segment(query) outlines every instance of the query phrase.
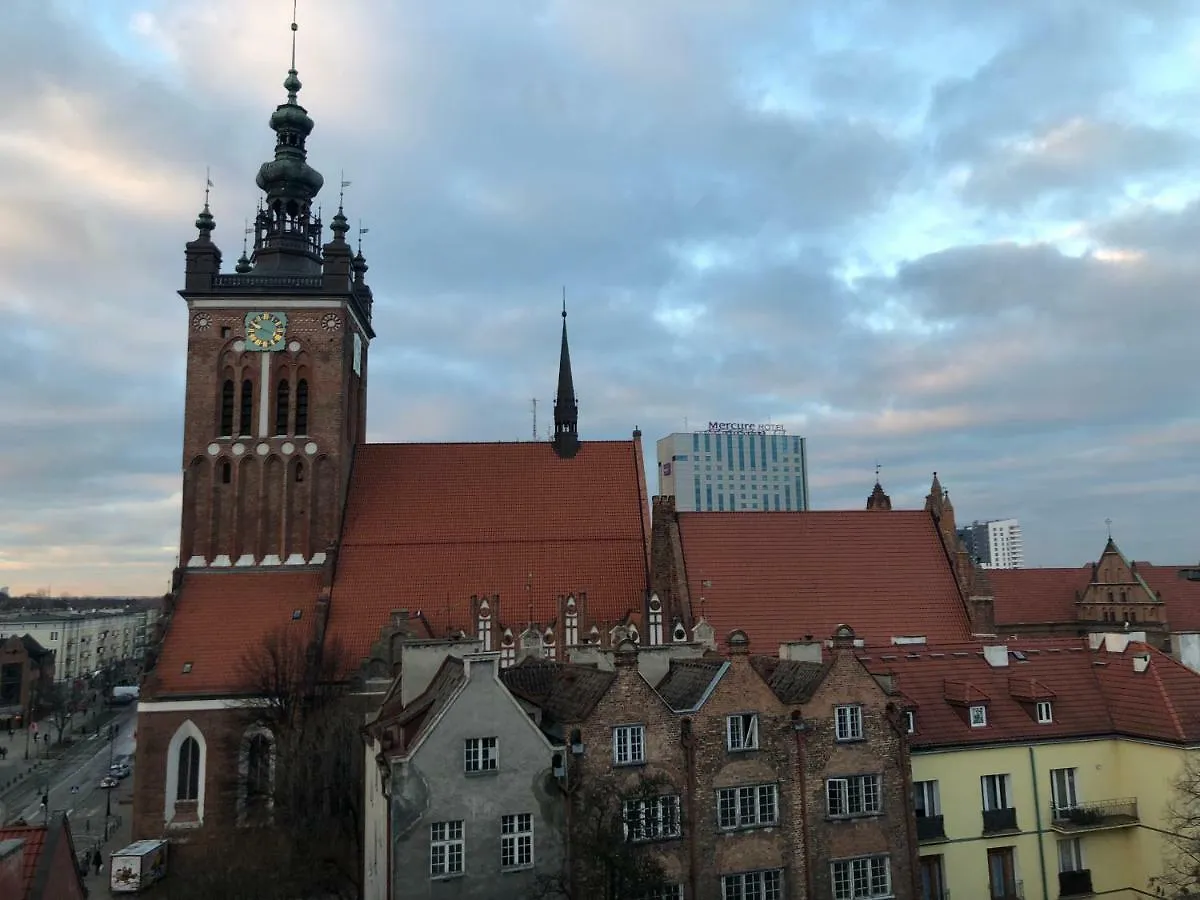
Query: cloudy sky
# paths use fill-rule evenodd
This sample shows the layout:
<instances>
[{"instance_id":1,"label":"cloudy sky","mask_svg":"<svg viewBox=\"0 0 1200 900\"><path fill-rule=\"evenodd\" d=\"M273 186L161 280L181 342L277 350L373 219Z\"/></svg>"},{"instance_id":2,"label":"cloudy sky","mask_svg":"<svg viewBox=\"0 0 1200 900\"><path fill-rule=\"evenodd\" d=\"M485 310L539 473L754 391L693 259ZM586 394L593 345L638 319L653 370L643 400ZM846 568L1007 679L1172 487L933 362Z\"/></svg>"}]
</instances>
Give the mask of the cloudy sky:
<instances>
[{"instance_id":1,"label":"cloudy sky","mask_svg":"<svg viewBox=\"0 0 1200 900\"><path fill-rule=\"evenodd\" d=\"M710 420L771 421L808 437L814 506L857 509L870 491L876 461L897 505L919 506L936 468L963 519L1018 516L1031 565L1078 565L1099 555L1107 517L1127 553L1163 563L1196 562L1200 427L1195 356L1200 261L1200 6L1184 0L811 0L336 0L301 0L298 62L304 103L316 121L309 158L333 186L346 170L348 213L370 229L366 249L376 301L370 408L371 440L530 440L532 398L539 397L543 427L554 387L560 286L565 284L584 437L624 437L639 425L648 440ZM258 195L252 177L274 146L266 117L284 95L291 7L289 0L7 0L0 30L0 429L0 584L19 590L150 593L165 590L177 550L184 349L183 253L211 166L218 242L231 266Z\"/></svg>"}]
</instances>

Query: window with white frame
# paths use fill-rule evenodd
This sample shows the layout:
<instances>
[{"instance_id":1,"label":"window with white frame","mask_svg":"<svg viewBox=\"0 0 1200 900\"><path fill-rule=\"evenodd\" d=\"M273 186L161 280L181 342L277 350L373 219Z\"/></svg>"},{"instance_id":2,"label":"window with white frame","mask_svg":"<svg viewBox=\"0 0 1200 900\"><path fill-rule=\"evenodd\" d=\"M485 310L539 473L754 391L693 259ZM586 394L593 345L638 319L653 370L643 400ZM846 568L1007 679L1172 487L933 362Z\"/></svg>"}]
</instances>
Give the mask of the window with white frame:
<instances>
[{"instance_id":1,"label":"window with white frame","mask_svg":"<svg viewBox=\"0 0 1200 900\"><path fill-rule=\"evenodd\" d=\"M835 861L831 863L834 900L867 900L892 896L890 877L890 858L885 855L877 855Z\"/></svg>"},{"instance_id":2,"label":"window with white frame","mask_svg":"<svg viewBox=\"0 0 1200 900\"><path fill-rule=\"evenodd\" d=\"M781 869L772 869L730 874L722 877L722 900L783 900L783 875Z\"/></svg>"},{"instance_id":3,"label":"window with white frame","mask_svg":"<svg viewBox=\"0 0 1200 900\"><path fill-rule=\"evenodd\" d=\"M432 823L430 827L430 874L434 877L442 877L461 874L464 868L463 820Z\"/></svg>"},{"instance_id":4,"label":"window with white frame","mask_svg":"<svg viewBox=\"0 0 1200 900\"><path fill-rule=\"evenodd\" d=\"M494 737L466 738L464 745L464 771L469 774L477 774L496 771L498 767L498 738Z\"/></svg>"},{"instance_id":5,"label":"window with white frame","mask_svg":"<svg viewBox=\"0 0 1200 900\"><path fill-rule=\"evenodd\" d=\"M630 799L625 800L623 806L623 820L626 839L632 842L638 842L679 837L681 833L680 812L680 798L676 795L666 795L657 797Z\"/></svg>"},{"instance_id":6,"label":"window with white frame","mask_svg":"<svg viewBox=\"0 0 1200 900\"><path fill-rule=\"evenodd\" d=\"M643 725L625 725L613 727L613 760L615 765L628 765L645 763L645 734Z\"/></svg>"},{"instance_id":7,"label":"window with white frame","mask_svg":"<svg viewBox=\"0 0 1200 900\"><path fill-rule=\"evenodd\" d=\"M1011 776L1007 774L994 774L981 776L981 783L983 807L984 811L992 811L1012 808L1011 797L1012 792L1011 783Z\"/></svg>"},{"instance_id":8,"label":"window with white frame","mask_svg":"<svg viewBox=\"0 0 1200 900\"><path fill-rule=\"evenodd\" d=\"M1053 709L1051 701L1038 701L1036 704L1036 716L1038 724L1049 724L1053 722Z\"/></svg>"},{"instance_id":9,"label":"window with white frame","mask_svg":"<svg viewBox=\"0 0 1200 900\"><path fill-rule=\"evenodd\" d=\"M730 751L744 751L758 749L758 713L744 713L727 717L727 746Z\"/></svg>"},{"instance_id":10,"label":"window with white frame","mask_svg":"<svg viewBox=\"0 0 1200 900\"><path fill-rule=\"evenodd\" d=\"M501 849L501 866L505 869L527 868L533 865L533 829L532 816L529 812L502 816Z\"/></svg>"},{"instance_id":11,"label":"window with white frame","mask_svg":"<svg viewBox=\"0 0 1200 900\"><path fill-rule=\"evenodd\" d=\"M913 782L914 809L916 818L935 817L941 815L939 784L937 780Z\"/></svg>"},{"instance_id":12,"label":"window with white frame","mask_svg":"<svg viewBox=\"0 0 1200 900\"><path fill-rule=\"evenodd\" d=\"M969 722L971 727L983 727L987 725L987 707L983 705L973 705L969 707Z\"/></svg>"},{"instance_id":13,"label":"window with white frame","mask_svg":"<svg viewBox=\"0 0 1200 900\"><path fill-rule=\"evenodd\" d=\"M826 779L828 814L833 817L843 817L876 814L881 811L881 779L879 775L859 775L855 776Z\"/></svg>"},{"instance_id":14,"label":"window with white frame","mask_svg":"<svg viewBox=\"0 0 1200 900\"><path fill-rule=\"evenodd\" d=\"M861 706L855 705L845 705L835 707L835 728L837 741L848 741L861 740L863 736L863 719Z\"/></svg>"},{"instance_id":15,"label":"window with white frame","mask_svg":"<svg viewBox=\"0 0 1200 900\"><path fill-rule=\"evenodd\" d=\"M1084 867L1082 856L1082 841L1078 838L1070 838L1058 840L1059 873L1083 871Z\"/></svg>"},{"instance_id":16,"label":"window with white frame","mask_svg":"<svg viewBox=\"0 0 1200 900\"><path fill-rule=\"evenodd\" d=\"M638 895L640 900L683 900L683 884L675 884L673 885L666 885L657 889Z\"/></svg>"},{"instance_id":17,"label":"window with white frame","mask_svg":"<svg viewBox=\"0 0 1200 900\"><path fill-rule=\"evenodd\" d=\"M717 790L718 821L719 827L724 829L744 828L777 825L779 820L778 801L778 789L776 784L764 784L721 789Z\"/></svg>"}]
</instances>

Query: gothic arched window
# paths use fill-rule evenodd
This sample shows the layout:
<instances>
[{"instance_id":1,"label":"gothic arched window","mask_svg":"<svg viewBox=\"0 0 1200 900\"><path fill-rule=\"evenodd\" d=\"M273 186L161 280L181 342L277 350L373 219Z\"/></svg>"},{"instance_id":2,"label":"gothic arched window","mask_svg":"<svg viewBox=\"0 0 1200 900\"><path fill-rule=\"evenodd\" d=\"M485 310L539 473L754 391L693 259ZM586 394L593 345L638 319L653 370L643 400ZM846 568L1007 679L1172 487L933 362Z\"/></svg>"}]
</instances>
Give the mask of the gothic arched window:
<instances>
[{"instance_id":1,"label":"gothic arched window","mask_svg":"<svg viewBox=\"0 0 1200 900\"><path fill-rule=\"evenodd\" d=\"M239 426L241 435L252 435L253 384L251 380L247 379L242 382L241 393L241 414Z\"/></svg>"},{"instance_id":2,"label":"gothic arched window","mask_svg":"<svg viewBox=\"0 0 1200 900\"><path fill-rule=\"evenodd\" d=\"M176 801L196 801L199 797L200 747L195 737L187 737L180 746L178 756L178 766L176 786Z\"/></svg>"},{"instance_id":3,"label":"gothic arched window","mask_svg":"<svg viewBox=\"0 0 1200 900\"><path fill-rule=\"evenodd\" d=\"M280 436L288 433L288 414L289 392L290 387L287 379L281 379L277 385L276 398L276 412L275 433Z\"/></svg>"},{"instance_id":4,"label":"gothic arched window","mask_svg":"<svg viewBox=\"0 0 1200 900\"><path fill-rule=\"evenodd\" d=\"M296 395L296 421L295 430L297 435L305 435L308 431L309 391L306 379L300 379L297 384Z\"/></svg>"},{"instance_id":5,"label":"gothic arched window","mask_svg":"<svg viewBox=\"0 0 1200 900\"><path fill-rule=\"evenodd\" d=\"M246 752L246 801L248 806L258 806L266 804L272 793L271 776L271 742L265 734L255 734L249 740Z\"/></svg>"},{"instance_id":6,"label":"gothic arched window","mask_svg":"<svg viewBox=\"0 0 1200 900\"><path fill-rule=\"evenodd\" d=\"M221 398L220 436L226 437L232 436L233 428L234 398L234 383L232 379L228 379L223 382Z\"/></svg>"}]
</instances>

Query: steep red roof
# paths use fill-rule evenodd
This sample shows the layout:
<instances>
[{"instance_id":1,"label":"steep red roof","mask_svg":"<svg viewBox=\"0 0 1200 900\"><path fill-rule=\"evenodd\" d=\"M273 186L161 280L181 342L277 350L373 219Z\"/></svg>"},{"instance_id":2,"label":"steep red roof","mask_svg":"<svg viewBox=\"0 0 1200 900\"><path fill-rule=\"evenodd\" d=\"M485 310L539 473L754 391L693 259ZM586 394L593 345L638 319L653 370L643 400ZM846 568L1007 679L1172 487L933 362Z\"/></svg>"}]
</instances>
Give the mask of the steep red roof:
<instances>
[{"instance_id":1,"label":"steep red roof","mask_svg":"<svg viewBox=\"0 0 1200 900\"><path fill-rule=\"evenodd\" d=\"M986 571L993 589L995 621L999 629L1006 625L1072 622L1076 621L1075 596L1077 591L1082 592L1090 582L1092 575L1091 565L1069 568L992 569Z\"/></svg>"},{"instance_id":2,"label":"steep red roof","mask_svg":"<svg viewBox=\"0 0 1200 900\"><path fill-rule=\"evenodd\" d=\"M494 619L518 631L532 620L545 625L557 619L557 597L570 593L587 593L586 621L615 623L642 606L647 588L648 516L643 470L635 441L585 441L574 459L561 459L544 443L382 444L360 446L356 454L333 593L329 635L342 641L352 660L364 656L393 609L420 610L437 636L458 629L474 633L470 597L500 595Z\"/></svg>"},{"instance_id":3,"label":"steep red roof","mask_svg":"<svg viewBox=\"0 0 1200 900\"><path fill-rule=\"evenodd\" d=\"M322 572L313 570L291 571L281 568L267 571L240 572L235 570L186 572L157 664L149 677L145 688L147 696L210 694L236 694L247 689L247 673L243 661L277 629L300 629L306 641L311 633L316 602L322 581Z\"/></svg>"},{"instance_id":4,"label":"steep red roof","mask_svg":"<svg viewBox=\"0 0 1200 900\"><path fill-rule=\"evenodd\" d=\"M930 515L923 511L863 511L680 513L678 518L692 608L706 617L720 636L742 628L756 646L764 647L813 635L831 635L839 624L851 622L857 635L869 645L888 645L895 635L924 635L931 641L969 641L970 629L955 577Z\"/></svg>"},{"instance_id":5,"label":"steep red roof","mask_svg":"<svg viewBox=\"0 0 1200 900\"><path fill-rule=\"evenodd\" d=\"M1200 632L1200 580L1191 580L1180 575L1181 571L1196 571L1200 566L1183 567L1153 565L1138 561L1137 570L1151 589L1161 596L1166 606L1167 619L1171 632Z\"/></svg>"},{"instance_id":6,"label":"steep red roof","mask_svg":"<svg viewBox=\"0 0 1200 900\"><path fill-rule=\"evenodd\" d=\"M4 895L4 900L83 900L86 894L82 880L76 867L75 849L68 824L63 814L55 814L48 825L0 826L0 842L16 840L23 841L20 880L17 896ZM9 887L6 879L4 886Z\"/></svg>"},{"instance_id":7,"label":"steep red roof","mask_svg":"<svg viewBox=\"0 0 1200 900\"><path fill-rule=\"evenodd\" d=\"M984 744L1112 734L1175 742L1193 742L1200 739L1200 676L1162 653L1138 642L1125 643L1123 635L1115 635L1116 645L1092 650L1087 639L1022 639L1007 642L1007 665L991 666L978 643L912 648L915 652L874 652L859 656L874 674L894 676L895 686L914 704L917 730L912 739L914 748ZM959 698L949 696L946 685L969 683L974 692L969 701L987 706L987 726L973 728ZM1053 722L1037 722L1035 700L1050 700Z\"/></svg>"}]
</instances>

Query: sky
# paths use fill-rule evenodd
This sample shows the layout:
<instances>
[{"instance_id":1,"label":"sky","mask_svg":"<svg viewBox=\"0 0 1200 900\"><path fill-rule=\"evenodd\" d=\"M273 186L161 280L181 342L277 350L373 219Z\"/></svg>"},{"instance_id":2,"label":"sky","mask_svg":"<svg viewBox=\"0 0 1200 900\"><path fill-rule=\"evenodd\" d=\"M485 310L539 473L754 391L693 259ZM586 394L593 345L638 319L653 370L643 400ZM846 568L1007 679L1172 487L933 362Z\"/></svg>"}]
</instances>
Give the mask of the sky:
<instances>
[{"instance_id":1,"label":"sky","mask_svg":"<svg viewBox=\"0 0 1200 900\"><path fill-rule=\"evenodd\" d=\"M895 506L920 507L936 469L962 522L1012 516L1022 521L1028 565L1081 565L1099 556L1108 526L1129 557L1164 563L1196 563L1200 429L1196 361L1200 225L1200 7L1186 0L920 0L456 0L300 0L297 58L303 103L316 122L308 160L325 175L328 208L344 171L347 215L363 228L375 304L367 437L372 441L532 440L532 398L543 440L555 384L561 288L565 285L582 438L622 438L641 427L652 471L655 439L712 421L773 422L807 438L813 508L862 508L878 465ZM176 293L210 169L217 242L230 269L259 195L253 176L274 147L267 116L283 98L291 41L289 0L7 0L0 36L0 408L0 583L17 592L148 594L165 592L178 549L186 306Z\"/></svg>"}]
</instances>

